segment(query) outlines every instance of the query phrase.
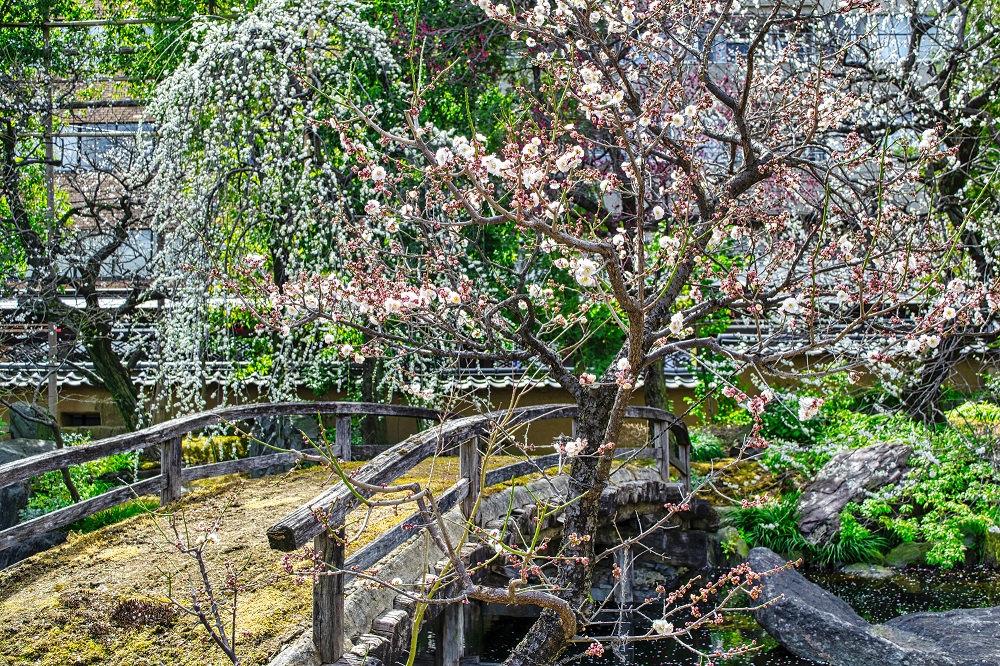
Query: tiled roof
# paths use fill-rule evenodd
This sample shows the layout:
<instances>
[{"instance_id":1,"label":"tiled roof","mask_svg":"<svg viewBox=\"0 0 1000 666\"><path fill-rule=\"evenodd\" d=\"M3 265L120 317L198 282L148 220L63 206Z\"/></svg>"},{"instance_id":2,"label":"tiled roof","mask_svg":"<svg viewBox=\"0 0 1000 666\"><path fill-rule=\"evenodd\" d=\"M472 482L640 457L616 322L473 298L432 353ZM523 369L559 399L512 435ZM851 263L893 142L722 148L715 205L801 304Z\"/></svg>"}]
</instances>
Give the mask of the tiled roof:
<instances>
[{"instance_id":1,"label":"tiled roof","mask_svg":"<svg viewBox=\"0 0 1000 666\"><path fill-rule=\"evenodd\" d=\"M444 382L446 387L461 390L473 390L500 389L529 384L541 388L558 388L559 384L547 375L538 378L530 377L514 369L502 368L498 369L485 369L479 372L472 371L448 378ZM0 363L0 389L22 389L35 387L44 383L48 375L47 368L37 365L10 363ZM59 387L77 387L94 385L85 373L74 369L60 369L57 373ZM677 370L666 375L667 389L693 388L696 382L690 372ZM233 383L231 377L232 368L227 366L208 372L206 384L217 385ZM133 380L140 386L152 386L156 376L146 368L140 367L133 375ZM269 378L255 374L238 380L244 385L259 386L268 383ZM85 364L87 370L93 371L93 367Z\"/></svg>"}]
</instances>

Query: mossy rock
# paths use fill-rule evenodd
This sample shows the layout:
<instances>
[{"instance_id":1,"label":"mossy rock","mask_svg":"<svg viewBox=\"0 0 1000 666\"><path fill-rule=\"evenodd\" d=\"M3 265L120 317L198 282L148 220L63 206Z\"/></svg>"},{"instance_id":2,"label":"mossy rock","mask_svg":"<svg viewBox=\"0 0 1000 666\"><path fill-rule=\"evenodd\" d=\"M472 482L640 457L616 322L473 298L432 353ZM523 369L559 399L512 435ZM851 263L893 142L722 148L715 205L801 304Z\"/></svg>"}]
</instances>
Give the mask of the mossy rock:
<instances>
[{"instance_id":1,"label":"mossy rock","mask_svg":"<svg viewBox=\"0 0 1000 666\"><path fill-rule=\"evenodd\" d=\"M729 526L724 526L718 531L717 536L723 554L727 562L731 562L740 563L744 562L749 554L749 546L740 533L735 527Z\"/></svg>"},{"instance_id":2,"label":"mossy rock","mask_svg":"<svg viewBox=\"0 0 1000 666\"><path fill-rule=\"evenodd\" d=\"M926 555L932 549L932 544L928 543L910 542L905 542L889 551L885 558L886 565L898 568L904 568L910 565L926 563Z\"/></svg>"},{"instance_id":3,"label":"mossy rock","mask_svg":"<svg viewBox=\"0 0 1000 666\"><path fill-rule=\"evenodd\" d=\"M983 563L986 566L995 569L1000 569L1000 526L992 525L985 531L982 545Z\"/></svg>"}]
</instances>

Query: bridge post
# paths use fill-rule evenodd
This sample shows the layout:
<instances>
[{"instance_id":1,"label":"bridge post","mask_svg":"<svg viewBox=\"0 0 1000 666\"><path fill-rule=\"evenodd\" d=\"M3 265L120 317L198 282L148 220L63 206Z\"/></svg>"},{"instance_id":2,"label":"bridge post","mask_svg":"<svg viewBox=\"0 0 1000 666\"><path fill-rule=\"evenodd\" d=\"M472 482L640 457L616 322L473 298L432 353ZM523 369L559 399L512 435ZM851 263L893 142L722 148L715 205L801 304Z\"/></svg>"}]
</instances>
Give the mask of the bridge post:
<instances>
[{"instance_id":1,"label":"bridge post","mask_svg":"<svg viewBox=\"0 0 1000 666\"><path fill-rule=\"evenodd\" d=\"M313 587L313 640L320 663L332 663L337 661L343 656L344 638L343 618L344 614L344 578L342 574L320 575ZM325 531L314 539L314 549L320 554L322 562L330 569L342 569L344 564L344 529L340 528L333 536L328 536Z\"/></svg>"},{"instance_id":2,"label":"bridge post","mask_svg":"<svg viewBox=\"0 0 1000 666\"><path fill-rule=\"evenodd\" d=\"M351 415L343 415L336 418L335 435L335 441L340 458L346 462L350 462L352 454L351 447Z\"/></svg>"},{"instance_id":3,"label":"bridge post","mask_svg":"<svg viewBox=\"0 0 1000 666\"><path fill-rule=\"evenodd\" d=\"M476 519L472 514L478 499L481 481L481 468L480 437L475 437L462 443L459 450L460 466L460 478L467 478L469 482L468 491L461 503L461 510L466 519Z\"/></svg>"},{"instance_id":4,"label":"bridge post","mask_svg":"<svg viewBox=\"0 0 1000 666\"><path fill-rule=\"evenodd\" d=\"M181 474L183 465L182 452L182 438L177 438L164 442L161 446L161 470L162 484L160 494L160 503L162 507L181 498L182 491L181 480Z\"/></svg>"},{"instance_id":5,"label":"bridge post","mask_svg":"<svg viewBox=\"0 0 1000 666\"><path fill-rule=\"evenodd\" d=\"M442 616L437 653L436 666L459 666L464 650L465 626L464 628L465 612L464 603L453 603L445 606Z\"/></svg>"},{"instance_id":6,"label":"bridge post","mask_svg":"<svg viewBox=\"0 0 1000 666\"><path fill-rule=\"evenodd\" d=\"M670 444L670 432L665 422L661 421L653 421L652 424L653 439L652 444L654 450L656 465L661 481L666 482L670 482L670 465L671 461Z\"/></svg>"}]
</instances>

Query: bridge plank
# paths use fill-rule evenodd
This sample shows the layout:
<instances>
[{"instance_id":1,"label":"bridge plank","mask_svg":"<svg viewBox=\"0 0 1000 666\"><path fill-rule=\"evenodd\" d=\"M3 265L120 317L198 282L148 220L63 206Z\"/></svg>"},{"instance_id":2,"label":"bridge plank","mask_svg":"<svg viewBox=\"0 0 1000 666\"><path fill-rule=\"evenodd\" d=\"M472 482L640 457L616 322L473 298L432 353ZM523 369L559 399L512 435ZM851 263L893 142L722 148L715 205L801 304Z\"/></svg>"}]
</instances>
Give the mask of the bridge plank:
<instances>
[{"instance_id":1,"label":"bridge plank","mask_svg":"<svg viewBox=\"0 0 1000 666\"><path fill-rule=\"evenodd\" d=\"M366 414L435 420L439 420L439 413L430 409L400 405L342 402L285 402L281 403L261 403L219 408L165 422L140 431L108 438L82 445L70 447L0 465L0 488L52 471L121 453L147 448L209 426L225 422L239 422L263 416L285 416L301 414L345 415Z\"/></svg>"}]
</instances>

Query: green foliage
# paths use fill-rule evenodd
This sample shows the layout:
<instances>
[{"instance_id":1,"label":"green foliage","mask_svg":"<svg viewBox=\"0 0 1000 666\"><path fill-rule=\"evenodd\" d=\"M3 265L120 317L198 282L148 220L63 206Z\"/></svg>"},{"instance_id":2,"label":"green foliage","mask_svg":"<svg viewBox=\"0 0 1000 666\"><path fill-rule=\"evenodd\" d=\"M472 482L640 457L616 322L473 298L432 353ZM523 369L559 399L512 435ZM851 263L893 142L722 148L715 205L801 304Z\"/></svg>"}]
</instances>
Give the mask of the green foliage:
<instances>
[{"instance_id":1,"label":"green foliage","mask_svg":"<svg viewBox=\"0 0 1000 666\"><path fill-rule=\"evenodd\" d=\"M849 504L841 514L841 530L833 540L819 546L815 546L806 541L799 531L797 526L798 516L795 505L799 497L798 493L792 493L759 507L744 508L734 511L727 521L738 529L740 534L750 547L766 547L785 556L802 556L814 563L826 565L838 563L872 562L881 558L881 553L888 545L887 539L863 526L855 514L860 510L857 505Z\"/></svg>"},{"instance_id":2,"label":"green foliage","mask_svg":"<svg viewBox=\"0 0 1000 666\"><path fill-rule=\"evenodd\" d=\"M762 415L763 428L762 433L766 438L803 443L814 441L817 433L822 431L823 421L822 417L806 422L800 421L798 415L799 396L792 394L784 394L779 397L779 402L768 407Z\"/></svg>"},{"instance_id":3,"label":"green foliage","mask_svg":"<svg viewBox=\"0 0 1000 666\"><path fill-rule=\"evenodd\" d=\"M797 525L798 517L795 508L799 493L793 493L767 503L761 506L737 509L727 517L727 522L738 529L741 535L750 547L766 547L780 554L788 556L803 554L809 549L809 545L799 531Z\"/></svg>"},{"instance_id":4,"label":"green foliage","mask_svg":"<svg viewBox=\"0 0 1000 666\"><path fill-rule=\"evenodd\" d=\"M949 412L948 416L950 421L956 425L964 423L1000 424L1000 406L987 402L965 402Z\"/></svg>"},{"instance_id":5,"label":"green foliage","mask_svg":"<svg viewBox=\"0 0 1000 666\"><path fill-rule=\"evenodd\" d=\"M803 442L786 440L774 442L763 454L762 463L775 474L795 471L811 477L838 452L881 442L908 441L913 442L926 441L931 435L924 427L898 414L867 414L844 409L825 413L824 418L818 421L815 427L810 427L811 438Z\"/></svg>"},{"instance_id":6,"label":"green foliage","mask_svg":"<svg viewBox=\"0 0 1000 666\"><path fill-rule=\"evenodd\" d=\"M988 402L966 402L947 414L951 424L932 430L899 414L867 414L843 408L832 411L814 429L810 440L777 442L764 452L762 462L772 473L796 472L811 479L831 457L841 451L886 442L909 444L915 450L910 462L911 468L902 484L885 488L844 513L842 531L835 541L809 554L817 562L852 561L871 561L893 541L923 541L933 544L927 558L928 563L949 567L964 561L972 537L977 540L991 525L1000 523L1000 475L989 460L996 455L996 437L1000 421L1000 407Z\"/></svg>"},{"instance_id":7,"label":"green foliage","mask_svg":"<svg viewBox=\"0 0 1000 666\"><path fill-rule=\"evenodd\" d=\"M70 530L84 534L121 521L133 516L153 511L159 507L159 502L154 499L145 499L139 498L94 514L70 525Z\"/></svg>"},{"instance_id":8,"label":"green foliage","mask_svg":"<svg viewBox=\"0 0 1000 666\"><path fill-rule=\"evenodd\" d=\"M135 464L136 454L128 453L114 455L98 460L70 467L70 475L76 486L82 499L87 499L101 494L114 487L123 484L115 477L120 476L129 476ZM73 504L60 472L53 471L32 479L28 505L22 512L22 520L28 520Z\"/></svg>"},{"instance_id":9,"label":"green foliage","mask_svg":"<svg viewBox=\"0 0 1000 666\"><path fill-rule=\"evenodd\" d=\"M962 562L968 547L966 535L981 535L992 525L1000 521L1000 476L985 456L992 443L989 432L979 435L947 428L936 433L927 441L916 448L906 482L866 500L861 507L862 515L877 521L892 535L902 541L925 541L933 544L927 555L927 563L950 567ZM974 408L965 408L966 414Z\"/></svg>"},{"instance_id":10,"label":"green foliage","mask_svg":"<svg viewBox=\"0 0 1000 666\"><path fill-rule=\"evenodd\" d=\"M850 502L841 513L841 529L833 540L818 547L811 548L809 556L811 560L821 564L850 563L862 562L867 563L879 560L889 544L886 538L871 531L860 523L856 515L860 508L855 504Z\"/></svg>"},{"instance_id":11,"label":"green foliage","mask_svg":"<svg viewBox=\"0 0 1000 666\"><path fill-rule=\"evenodd\" d=\"M692 429L690 435L692 448L691 457L692 461L704 462L723 457L727 454L722 442L719 438L704 430L698 429Z\"/></svg>"}]
</instances>

